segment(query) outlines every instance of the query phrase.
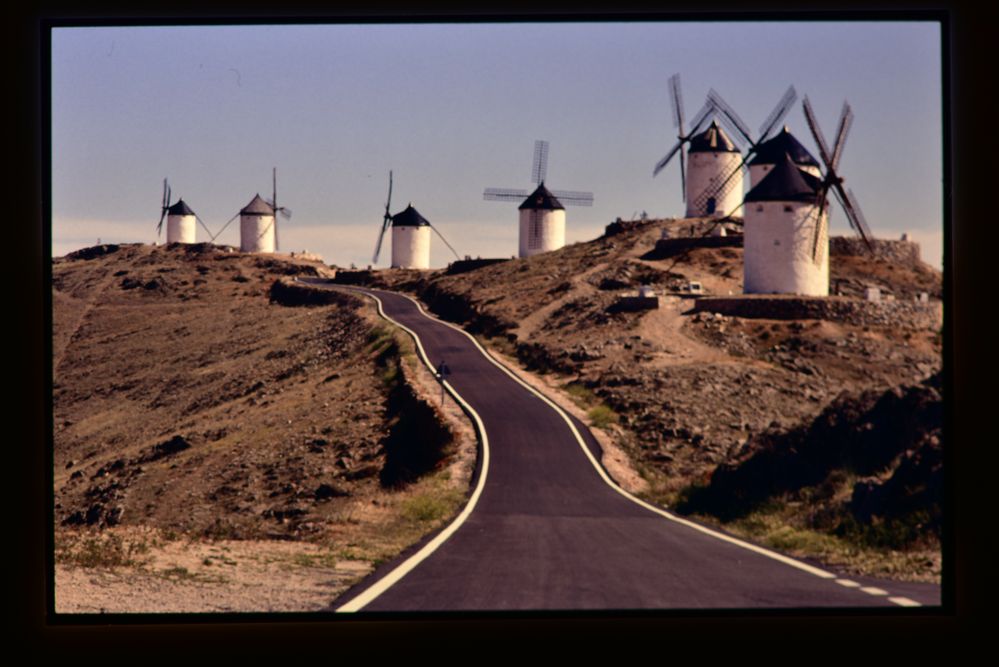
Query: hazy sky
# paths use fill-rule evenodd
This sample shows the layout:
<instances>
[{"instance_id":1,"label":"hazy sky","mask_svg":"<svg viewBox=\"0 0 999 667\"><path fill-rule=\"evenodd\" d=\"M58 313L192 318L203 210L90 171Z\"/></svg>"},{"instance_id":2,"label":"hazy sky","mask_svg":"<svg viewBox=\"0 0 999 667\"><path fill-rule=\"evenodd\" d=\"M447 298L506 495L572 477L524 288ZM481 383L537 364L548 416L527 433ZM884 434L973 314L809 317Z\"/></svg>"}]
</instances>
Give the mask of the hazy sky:
<instances>
[{"instance_id":1,"label":"hazy sky","mask_svg":"<svg viewBox=\"0 0 999 667\"><path fill-rule=\"evenodd\" d=\"M595 205L567 209L567 242L594 239L611 220L646 211L657 218L683 215L677 161L653 178L652 167L675 142L667 80L680 72L687 118L694 116L710 87L718 90L755 132L791 83L800 96L784 123L818 157L799 103L806 93L830 142L845 99L856 115L839 168L877 237L897 238L904 230L923 245L923 258L939 268L942 249L942 140L939 24L926 22L843 22L799 23L716 22L712 23L568 23L57 28L52 31L52 152L53 256L98 242L155 242L164 177L215 233L256 194L271 196L271 168L277 166L279 203L294 211L290 221L279 220L281 251L309 250L340 266L370 264L384 208L389 168L394 171L393 214L410 202L443 233L462 255L509 256L517 253L517 204L482 200L484 187L529 188L534 139L550 140L547 184L554 189L592 191ZM430 263L442 267L453 255L434 237ZM851 234L842 211L833 203L832 234ZM237 219L216 242L239 245ZM387 265L391 253L384 247L379 265ZM198 241L209 240L199 226Z\"/></svg>"}]
</instances>

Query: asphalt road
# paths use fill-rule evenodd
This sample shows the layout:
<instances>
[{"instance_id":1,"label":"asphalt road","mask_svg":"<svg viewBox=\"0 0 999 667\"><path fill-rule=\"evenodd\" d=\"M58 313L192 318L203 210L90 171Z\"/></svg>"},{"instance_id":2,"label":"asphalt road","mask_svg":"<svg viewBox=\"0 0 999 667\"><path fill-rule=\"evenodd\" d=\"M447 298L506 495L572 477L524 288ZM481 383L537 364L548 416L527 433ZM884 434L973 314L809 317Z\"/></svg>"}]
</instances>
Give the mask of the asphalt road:
<instances>
[{"instance_id":1,"label":"asphalt road","mask_svg":"<svg viewBox=\"0 0 999 667\"><path fill-rule=\"evenodd\" d=\"M332 607L342 611L385 612L478 610L697 609L898 607L940 604L940 586L840 577L827 568L798 561L794 566L705 528L647 508L616 490L603 478L563 416L489 360L466 334L421 313L413 300L387 291L353 288L378 297L388 317L415 332L434 367L444 360L450 369L449 384L477 414L487 435L488 455L482 486L463 522L435 538L440 544L424 559L418 547L382 567L338 599ZM585 446L599 458L599 446L581 423L572 419Z\"/></svg>"}]
</instances>

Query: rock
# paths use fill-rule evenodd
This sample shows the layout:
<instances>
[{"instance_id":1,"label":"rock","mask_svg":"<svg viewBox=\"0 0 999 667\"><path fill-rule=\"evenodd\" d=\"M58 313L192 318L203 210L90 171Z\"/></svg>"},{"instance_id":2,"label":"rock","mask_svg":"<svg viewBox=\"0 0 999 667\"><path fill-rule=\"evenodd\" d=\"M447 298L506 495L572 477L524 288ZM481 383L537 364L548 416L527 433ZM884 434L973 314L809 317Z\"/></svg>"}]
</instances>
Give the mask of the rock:
<instances>
[{"instance_id":1,"label":"rock","mask_svg":"<svg viewBox=\"0 0 999 667\"><path fill-rule=\"evenodd\" d=\"M316 501L325 501L337 497L345 497L351 495L346 491L329 484L323 483L316 488L314 493Z\"/></svg>"}]
</instances>

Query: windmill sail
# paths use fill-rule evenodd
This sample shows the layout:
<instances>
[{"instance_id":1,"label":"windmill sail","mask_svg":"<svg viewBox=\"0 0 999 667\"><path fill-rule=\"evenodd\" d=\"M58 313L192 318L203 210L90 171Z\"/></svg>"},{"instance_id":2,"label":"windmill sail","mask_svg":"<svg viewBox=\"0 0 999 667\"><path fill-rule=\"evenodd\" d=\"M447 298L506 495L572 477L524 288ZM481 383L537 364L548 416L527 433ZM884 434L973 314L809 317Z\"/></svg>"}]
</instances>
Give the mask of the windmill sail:
<instances>
[{"instance_id":1,"label":"windmill sail","mask_svg":"<svg viewBox=\"0 0 999 667\"><path fill-rule=\"evenodd\" d=\"M869 251L873 253L872 237L870 229L852 192L843 189L843 179L836 171L853 118L852 108L845 101L842 109L832 150L828 147L807 95L803 101L803 109L806 120L818 148L826 170L819 193L817 208L821 219L821 214L827 207L828 192L831 190L844 212L850 225L865 243ZM817 253L822 242L818 235L824 232L825 225L816 225L815 238L813 245L813 253Z\"/></svg>"},{"instance_id":2,"label":"windmill sail","mask_svg":"<svg viewBox=\"0 0 999 667\"><path fill-rule=\"evenodd\" d=\"M390 169L389 176L389 181L388 194L382 223L376 246L373 257L373 264L377 264L384 236L391 225L392 221L392 217L390 213L390 209L393 181L393 174Z\"/></svg>"}]
</instances>

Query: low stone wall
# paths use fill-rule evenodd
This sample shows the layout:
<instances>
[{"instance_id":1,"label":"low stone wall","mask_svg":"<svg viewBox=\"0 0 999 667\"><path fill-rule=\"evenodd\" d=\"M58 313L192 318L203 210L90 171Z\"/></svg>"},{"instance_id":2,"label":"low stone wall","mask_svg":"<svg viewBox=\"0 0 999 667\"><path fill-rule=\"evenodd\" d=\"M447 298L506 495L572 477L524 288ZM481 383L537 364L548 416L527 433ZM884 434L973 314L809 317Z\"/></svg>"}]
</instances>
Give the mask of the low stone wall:
<instances>
[{"instance_id":1,"label":"low stone wall","mask_svg":"<svg viewBox=\"0 0 999 667\"><path fill-rule=\"evenodd\" d=\"M730 234L725 236L686 237L663 239L657 241L654 249L647 258L663 259L671 257L693 248L743 247L743 236L739 234Z\"/></svg>"},{"instance_id":2,"label":"low stone wall","mask_svg":"<svg viewBox=\"0 0 999 667\"><path fill-rule=\"evenodd\" d=\"M487 266L507 261L509 261L509 258L481 258L477 259L458 260L449 264L445 274L452 275L463 273Z\"/></svg>"},{"instance_id":3,"label":"low stone wall","mask_svg":"<svg viewBox=\"0 0 999 667\"><path fill-rule=\"evenodd\" d=\"M921 261L919 244L911 241L879 239L871 239L871 243L875 257L897 264L915 264ZM867 256L872 252L861 238L836 236L829 239L829 246L830 256Z\"/></svg>"},{"instance_id":4,"label":"low stone wall","mask_svg":"<svg viewBox=\"0 0 999 667\"><path fill-rule=\"evenodd\" d=\"M711 312L728 316L784 320L817 319L844 322L861 326L887 326L911 329L938 329L942 323L943 308L941 302L889 301L872 302L846 297L814 297L763 295L745 295L740 297L706 297L697 299L691 312Z\"/></svg>"},{"instance_id":5,"label":"low stone wall","mask_svg":"<svg viewBox=\"0 0 999 667\"><path fill-rule=\"evenodd\" d=\"M273 283L270 290L270 299L272 303L276 303L286 306L312 306L349 303L356 304L357 298L340 291L331 290L299 282L290 277L281 277Z\"/></svg>"}]
</instances>

